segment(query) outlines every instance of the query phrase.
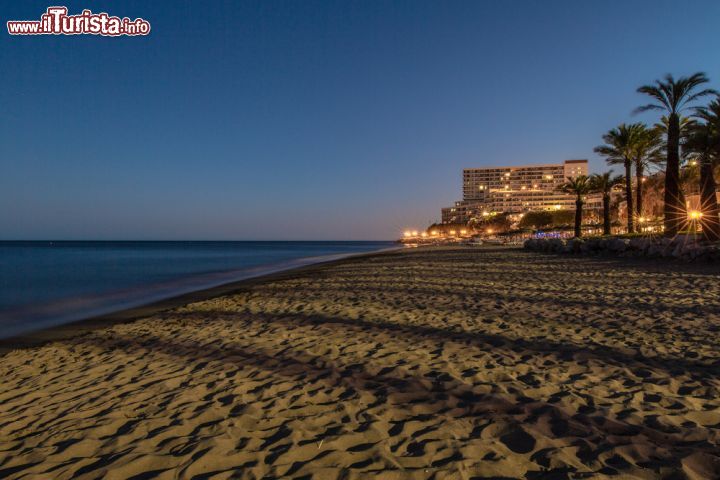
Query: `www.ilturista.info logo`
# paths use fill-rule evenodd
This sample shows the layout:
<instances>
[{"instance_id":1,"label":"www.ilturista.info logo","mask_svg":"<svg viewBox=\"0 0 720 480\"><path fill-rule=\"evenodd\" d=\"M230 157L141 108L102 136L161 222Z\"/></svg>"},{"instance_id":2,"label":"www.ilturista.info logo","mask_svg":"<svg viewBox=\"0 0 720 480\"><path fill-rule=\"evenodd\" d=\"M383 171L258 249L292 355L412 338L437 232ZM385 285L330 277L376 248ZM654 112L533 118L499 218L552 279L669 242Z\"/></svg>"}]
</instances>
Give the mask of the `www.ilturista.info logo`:
<instances>
[{"instance_id":1,"label":"www.ilturista.info logo","mask_svg":"<svg viewBox=\"0 0 720 480\"><path fill-rule=\"evenodd\" d=\"M85 34L109 36L124 36L149 35L151 27L149 22L141 18L133 20L111 16L104 12L96 14L85 8L80 15L67 15L68 7L60 6L48 7L39 21L7 21L8 33L12 35L72 35Z\"/></svg>"}]
</instances>

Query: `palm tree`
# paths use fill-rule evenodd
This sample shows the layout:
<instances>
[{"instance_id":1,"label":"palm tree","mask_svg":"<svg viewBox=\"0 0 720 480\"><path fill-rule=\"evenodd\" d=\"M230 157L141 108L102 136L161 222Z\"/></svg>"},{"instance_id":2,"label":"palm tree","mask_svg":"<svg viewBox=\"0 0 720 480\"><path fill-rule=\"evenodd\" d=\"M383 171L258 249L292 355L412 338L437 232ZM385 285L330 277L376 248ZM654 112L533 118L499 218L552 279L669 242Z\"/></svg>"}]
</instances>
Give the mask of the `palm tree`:
<instances>
[{"instance_id":1,"label":"palm tree","mask_svg":"<svg viewBox=\"0 0 720 480\"><path fill-rule=\"evenodd\" d=\"M720 220L716 192L716 184L713 171L714 165L720 162L720 97L705 107L697 108L695 116L705 123L697 123L692 127L686 143L687 148L695 158L699 159L700 167L699 183L700 191L700 202L702 215L700 219L704 239L710 241L720 241Z\"/></svg>"},{"instance_id":2,"label":"palm tree","mask_svg":"<svg viewBox=\"0 0 720 480\"><path fill-rule=\"evenodd\" d=\"M681 77L676 80L671 74L666 75L663 80L656 80L655 84L638 87L637 91L653 98L654 102L637 108L635 112L642 112L650 110L664 110L668 115L668 123L666 155L664 222L666 235L672 236L676 235L684 220L684 213L685 207L680 195L679 180L680 130L680 114L682 110L701 97L715 93L713 89L704 89L696 92L696 89L709 81L704 73L696 73L689 77Z\"/></svg>"},{"instance_id":3,"label":"palm tree","mask_svg":"<svg viewBox=\"0 0 720 480\"><path fill-rule=\"evenodd\" d=\"M622 164L625 169L625 175L626 189L625 196L627 207L627 225L628 233L634 232L634 216L632 186L632 169L636 155L637 145L644 133L647 129L643 123L637 123L628 125L623 123L603 136L605 144L594 148L594 152L606 157L607 164Z\"/></svg>"},{"instance_id":4,"label":"palm tree","mask_svg":"<svg viewBox=\"0 0 720 480\"><path fill-rule=\"evenodd\" d=\"M622 184L626 181L622 175L612 176L612 170L611 170L602 174L595 174L590 177L590 189L592 192L601 193L603 201L603 235L611 235L611 217L610 213L611 203L611 191L617 186Z\"/></svg>"},{"instance_id":5,"label":"palm tree","mask_svg":"<svg viewBox=\"0 0 720 480\"><path fill-rule=\"evenodd\" d=\"M575 217L574 236L578 238L582 235L581 229L582 221L582 209L584 204L584 200L583 196L590 192L590 185L588 177L585 175L581 175L576 177L567 177L567 182L557 188L563 192L576 195L575 205L576 203Z\"/></svg>"},{"instance_id":6,"label":"palm tree","mask_svg":"<svg viewBox=\"0 0 720 480\"><path fill-rule=\"evenodd\" d=\"M636 215L638 218L643 217L643 188L644 174L651 164L658 164L661 150L661 132L654 128L649 128L642 124L642 130L638 132L636 139L633 143L635 148L634 159L636 178Z\"/></svg>"}]
</instances>

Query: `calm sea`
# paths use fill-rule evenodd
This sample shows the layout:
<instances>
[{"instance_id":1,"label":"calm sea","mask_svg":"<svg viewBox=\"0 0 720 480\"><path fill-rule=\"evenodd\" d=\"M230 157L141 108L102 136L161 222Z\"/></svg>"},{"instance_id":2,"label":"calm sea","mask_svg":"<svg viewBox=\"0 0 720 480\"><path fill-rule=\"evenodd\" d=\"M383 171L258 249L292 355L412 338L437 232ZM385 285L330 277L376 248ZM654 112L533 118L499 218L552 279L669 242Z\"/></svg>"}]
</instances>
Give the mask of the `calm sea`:
<instances>
[{"instance_id":1,"label":"calm sea","mask_svg":"<svg viewBox=\"0 0 720 480\"><path fill-rule=\"evenodd\" d=\"M396 246L391 242L94 242L0 242L0 339L31 331L138 306L186 293L268 273L342 257L347 255L391 248Z\"/></svg>"}]
</instances>

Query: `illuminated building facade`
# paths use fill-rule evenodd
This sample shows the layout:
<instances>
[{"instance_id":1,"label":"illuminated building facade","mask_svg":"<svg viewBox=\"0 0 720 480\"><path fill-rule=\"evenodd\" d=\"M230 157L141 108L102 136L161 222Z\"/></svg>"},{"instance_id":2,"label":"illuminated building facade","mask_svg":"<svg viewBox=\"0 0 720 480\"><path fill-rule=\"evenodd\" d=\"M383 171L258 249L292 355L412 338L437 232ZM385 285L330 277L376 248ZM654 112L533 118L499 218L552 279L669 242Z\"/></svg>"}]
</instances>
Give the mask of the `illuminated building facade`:
<instances>
[{"instance_id":1,"label":"illuminated building facade","mask_svg":"<svg viewBox=\"0 0 720 480\"><path fill-rule=\"evenodd\" d=\"M567 181L568 177L573 178L582 175L588 175L588 160L567 160L562 163L500 167L463 169L463 201L455 202L455 206L442 209L442 223L464 223L485 213L494 212L520 213L530 211L559 209L575 209L575 200L573 196L558 191L558 187Z\"/></svg>"}]
</instances>

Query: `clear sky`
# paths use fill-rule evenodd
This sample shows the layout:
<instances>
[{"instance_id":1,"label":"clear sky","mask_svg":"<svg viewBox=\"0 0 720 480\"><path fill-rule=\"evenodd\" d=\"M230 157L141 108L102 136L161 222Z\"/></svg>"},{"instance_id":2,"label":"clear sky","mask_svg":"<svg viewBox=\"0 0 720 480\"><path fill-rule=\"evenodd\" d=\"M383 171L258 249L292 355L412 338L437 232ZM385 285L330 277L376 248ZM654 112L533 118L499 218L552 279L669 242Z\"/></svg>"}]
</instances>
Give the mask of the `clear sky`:
<instances>
[{"instance_id":1,"label":"clear sky","mask_svg":"<svg viewBox=\"0 0 720 480\"><path fill-rule=\"evenodd\" d=\"M623 121L655 118L630 116L633 108L645 101L634 89L669 72L680 76L704 70L720 88L720 1L390 1L227 1L193 2L89 1L1 1L0 58L0 239L393 239L406 227L422 227L439 218L440 208L461 197L461 168L473 166L554 162L570 158L590 158L593 172L606 168L592 152L606 130ZM4 25L7 20L38 19L49 5L67 5L72 15L84 9L149 20L153 28L149 37L49 36L9 36Z\"/></svg>"}]
</instances>

